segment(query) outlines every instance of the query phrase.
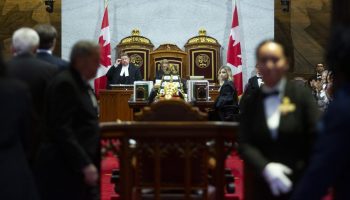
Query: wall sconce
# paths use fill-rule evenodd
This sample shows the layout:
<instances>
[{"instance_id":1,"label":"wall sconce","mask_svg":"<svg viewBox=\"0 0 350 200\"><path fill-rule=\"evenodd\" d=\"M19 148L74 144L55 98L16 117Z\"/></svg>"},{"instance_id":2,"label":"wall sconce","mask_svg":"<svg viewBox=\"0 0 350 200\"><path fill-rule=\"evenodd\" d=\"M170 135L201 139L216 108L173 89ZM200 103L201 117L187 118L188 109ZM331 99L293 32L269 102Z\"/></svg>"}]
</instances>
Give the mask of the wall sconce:
<instances>
[{"instance_id":1,"label":"wall sconce","mask_svg":"<svg viewBox=\"0 0 350 200\"><path fill-rule=\"evenodd\" d=\"M290 0L281 0L281 5L283 13L284 12L289 12L290 10Z\"/></svg>"},{"instance_id":2,"label":"wall sconce","mask_svg":"<svg viewBox=\"0 0 350 200\"><path fill-rule=\"evenodd\" d=\"M44 0L45 6L46 6L46 10L48 13L52 13L54 9L54 0Z\"/></svg>"}]
</instances>

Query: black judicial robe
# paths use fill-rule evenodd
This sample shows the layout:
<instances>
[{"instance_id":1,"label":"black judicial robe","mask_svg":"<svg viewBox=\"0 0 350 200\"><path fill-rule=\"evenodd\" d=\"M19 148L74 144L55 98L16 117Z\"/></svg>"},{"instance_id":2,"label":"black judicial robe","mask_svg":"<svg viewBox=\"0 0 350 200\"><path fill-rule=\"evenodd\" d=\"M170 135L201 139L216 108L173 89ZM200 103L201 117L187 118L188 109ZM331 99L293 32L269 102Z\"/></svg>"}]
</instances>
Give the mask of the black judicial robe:
<instances>
[{"instance_id":1,"label":"black judicial robe","mask_svg":"<svg viewBox=\"0 0 350 200\"><path fill-rule=\"evenodd\" d=\"M257 90L247 97L241 107L241 128L239 136L239 152L245 162L245 200L261 200L288 199L289 194L279 198L273 197L269 187L262 175L262 171L267 164L271 162L276 162L284 164L293 170L293 174L290 177L294 187L296 185L304 170L307 165L314 138L314 131L315 125L318 119L319 112L310 91L306 88L298 86L291 82L287 82L285 88L284 97L289 97L291 102L295 104L296 108L294 112L290 112L285 114L281 114L280 122L278 130L278 136L276 140L272 139L270 132L267 125L264 111L263 94L261 89Z\"/></svg>"},{"instance_id":2,"label":"black judicial robe","mask_svg":"<svg viewBox=\"0 0 350 200\"><path fill-rule=\"evenodd\" d=\"M62 200L60 199L70 200L85 199L83 200L98 199L98 188L90 187L84 183L84 177L82 173L83 168L89 164L94 164L98 169L100 164L99 133L98 117L97 110L90 95L94 93L87 83L83 81L79 73L71 67L69 70L64 71L56 76L48 87L47 96L46 125L45 140L40 150L36 171L40 191L42 195L42 200Z\"/></svg>"},{"instance_id":3,"label":"black judicial robe","mask_svg":"<svg viewBox=\"0 0 350 200\"><path fill-rule=\"evenodd\" d=\"M129 69L129 76L126 77L124 76L121 77L120 74L122 69L122 65L120 64L117 66L112 66L108 71L106 75L107 77L107 87L108 89L111 84L133 84L135 80L136 81L141 81L142 79L141 73L139 68L138 68L131 63L129 65L128 71Z\"/></svg>"},{"instance_id":4,"label":"black judicial robe","mask_svg":"<svg viewBox=\"0 0 350 200\"><path fill-rule=\"evenodd\" d=\"M237 120L239 112L238 103L238 99L237 92L232 81L230 81L226 80L220 89L219 95L215 101L214 106L215 112L210 114L209 118L210 116L211 120L229 121L236 120Z\"/></svg>"}]
</instances>

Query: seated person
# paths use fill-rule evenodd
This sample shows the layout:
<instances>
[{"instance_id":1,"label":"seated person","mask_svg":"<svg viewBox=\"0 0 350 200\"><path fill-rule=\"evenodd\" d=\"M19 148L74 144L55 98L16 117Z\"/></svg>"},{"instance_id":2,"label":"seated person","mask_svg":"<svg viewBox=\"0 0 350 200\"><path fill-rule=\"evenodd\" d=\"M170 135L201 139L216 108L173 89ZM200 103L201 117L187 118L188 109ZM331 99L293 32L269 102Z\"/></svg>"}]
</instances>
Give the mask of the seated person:
<instances>
[{"instance_id":1,"label":"seated person","mask_svg":"<svg viewBox=\"0 0 350 200\"><path fill-rule=\"evenodd\" d=\"M160 68L156 71L156 75L155 79L157 80L161 80L164 75L168 75L169 73L169 63L167 59L162 59L164 60L161 60L160 64Z\"/></svg>"},{"instance_id":2,"label":"seated person","mask_svg":"<svg viewBox=\"0 0 350 200\"><path fill-rule=\"evenodd\" d=\"M232 79L233 78L232 73L230 67L226 66L221 66L218 72L218 78L220 86L221 86L219 90L219 95L216 100L214 106L214 110L210 112L209 113L209 119L213 121L237 121L238 119L239 110L238 105L238 99L237 92L234 86Z\"/></svg>"},{"instance_id":3,"label":"seated person","mask_svg":"<svg viewBox=\"0 0 350 200\"><path fill-rule=\"evenodd\" d=\"M133 81L138 81L142 80L140 69L131 63L129 58L127 54L122 52L121 57L121 58L116 60L116 62L108 71L106 75L107 77L107 88L109 88L111 83L112 84L132 84L135 82Z\"/></svg>"},{"instance_id":4,"label":"seated person","mask_svg":"<svg viewBox=\"0 0 350 200\"><path fill-rule=\"evenodd\" d=\"M168 63L170 62L166 59L163 59L160 63L160 69L156 71L156 75L155 79L157 80L161 80L164 75L179 75L179 73L175 65Z\"/></svg>"}]
</instances>

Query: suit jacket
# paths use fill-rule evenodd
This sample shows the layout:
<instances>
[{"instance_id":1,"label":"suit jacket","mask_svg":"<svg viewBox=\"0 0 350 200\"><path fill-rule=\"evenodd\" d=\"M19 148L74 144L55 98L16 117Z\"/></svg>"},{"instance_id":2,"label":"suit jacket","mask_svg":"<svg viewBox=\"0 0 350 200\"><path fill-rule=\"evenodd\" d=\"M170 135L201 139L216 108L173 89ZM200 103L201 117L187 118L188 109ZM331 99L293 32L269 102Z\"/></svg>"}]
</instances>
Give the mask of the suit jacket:
<instances>
[{"instance_id":1,"label":"suit jacket","mask_svg":"<svg viewBox=\"0 0 350 200\"><path fill-rule=\"evenodd\" d=\"M249 79L245 89L244 93L241 98L240 101L240 102L244 102L248 95L249 97L252 93L260 88L259 86L258 79L259 79L256 75L254 76Z\"/></svg>"},{"instance_id":2,"label":"suit jacket","mask_svg":"<svg viewBox=\"0 0 350 200\"><path fill-rule=\"evenodd\" d=\"M8 68L8 72L9 76L21 81L27 85L30 91L34 108L33 111L32 124L33 122L32 131L31 151L29 154L29 158L30 160L34 159L39 143L43 129L43 112L45 105L44 94L49 82L57 72L57 67L49 63L40 60L31 54L22 54L12 58L7 64Z\"/></svg>"},{"instance_id":3,"label":"suit jacket","mask_svg":"<svg viewBox=\"0 0 350 200\"><path fill-rule=\"evenodd\" d=\"M129 69L129 76L124 78L126 79L123 82L123 77L120 76L122 66L120 63L117 67L113 66L109 69L106 75L107 77L107 88L109 88L109 85L112 84L132 84L135 82L133 81L138 81L142 80L140 69L136 67L131 63L129 65L128 71Z\"/></svg>"},{"instance_id":4,"label":"suit jacket","mask_svg":"<svg viewBox=\"0 0 350 200\"><path fill-rule=\"evenodd\" d=\"M46 124L47 124L45 141L40 151L38 165L38 174L40 186L44 199L92 199L86 192L88 187L84 184L82 171L84 167L90 164L94 164L98 167L100 162L99 159L100 155L99 142L99 129L96 99L92 97L93 93L89 85L82 79L80 75L74 68L70 67L70 69L62 72L56 76L48 87L47 96ZM59 194L57 194L57 188L61 188Z\"/></svg>"},{"instance_id":5,"label":"suit jacket","mask_svg":"<svg viewBox=\"0 0 350 200\"><path fill-rule=\"evenodd\" d=\"M33 176L28 164L25 153L27 141L30 136L31 99L29 92L23 83L6 78L0 78L0 133L0 190L0 199L23 200L34 200L38 199L36 188Z\"/></svg>"},{"instance_id":6,"label":"suit jacket","mask_svg":"<svg viewBox=\"0 0 350 200\"><path fill-rule=\"evenodd\" d=\"M38 52L36 55L37 59L38 57L39 59L52 64L58 67L58 70L63 70L68 68L68 62L60 58L45 52Z\"/></svg>"},{"instance_id":7,"label":"suit jacket","mask_svg":"<svg viewBox=\"0 0 350 200\"><path fill-rule=\"evenodd\" d=\"M280 122L278 130L278 136L276 140L272 139L271 135L266 122L264 107L264 99L261 89L254 92L245 100L241 107L241 128L239 136L239 152L245 161L246 173L246 199L288 199L288 197L274 198L271 193L269 188L262 176L262 172L266 165L271 162L276 162L281 163L289 167L293 170L293 174L290 178L294 184L299 180L300 176L308 162L311 147L313 143L314 135L314 128L318 118L318 110L310 91L303 87L299 87L295 84L291 82L287 82L285 87L284 96L290 98L291 103L295 103L295 110L286 114L281 113Z\"/></svg>"},{"instance_id":8,"label":"suit jacket","mask_svg":"<svg viewBox=\"0 0 350 200\"><path fill-rule=\"evenodd\" d=\"M335 95L334 101L330 104L326 113L322 120L319 130L320 134L318 141L316 143L310 163L299 185L298 185L292 198L294 200L319 200L324 195L325 195L329 187L334 187L334 200L345 200L350 199L350 195L349 191L350 185L350 170L349 172L350 160L349 156L350 152L350 147L349 143L350 139L350 133L349 135L350 125L349 121L350 115L350 108L349 104L350 100L350 83L339 90Z\"/></svg>"}]
</instances>

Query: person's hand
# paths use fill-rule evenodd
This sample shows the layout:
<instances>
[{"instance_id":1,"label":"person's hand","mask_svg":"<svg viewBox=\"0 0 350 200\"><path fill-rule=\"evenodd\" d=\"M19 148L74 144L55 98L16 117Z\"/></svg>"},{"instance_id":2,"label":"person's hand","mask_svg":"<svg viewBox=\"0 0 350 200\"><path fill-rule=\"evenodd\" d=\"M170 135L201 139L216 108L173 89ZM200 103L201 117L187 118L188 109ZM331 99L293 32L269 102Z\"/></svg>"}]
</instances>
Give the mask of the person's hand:
<instances>
[{"instance_id":1,"label":"person's hand","mask_svg":"<svg viewBox=\"0 0 350 200\"><path fill-rule=\"evenodd\" d=\"M90 164L85 167L84 167L83 171L84 179L85 183L90 186L96 186L98 183L98 177L99 177L97 168L92 164Z\"/></svg>"},{"instance_id":2,"label":"person's hand","mask_svg":"<svg viewBox=\"0 0 350 200\"><path fill-rule=\"evenodd\" d=\"M321 81L316 81L315 84L315 89L318 93L319 92L322 90L322 85Z\"/></svg>"},{"instance_id":3,"label":"person's hand","mask_svg":"<svg viewBox=\"0 0 350 200\"><path fill-rule=\"evenodd\" d=\"M121 63L121 59L116 59L115 64L113 65L117 66Z\"/></svg>"},{"instance_id":4,"label":"person's hand","mask_svg":"<svg viewBox=\"0 0 350 200\"><path fill-rule=\"evenodd\" d=\"M269 185L271 191L274 196L279 196L283 194L287 193L291 191L293 185L291 181L287 176L288 175L292 174L292 170L286 166L282 164L278 163L271 163L267 164L263 171L263 176Z\"/></svg>"}]
</instances>

